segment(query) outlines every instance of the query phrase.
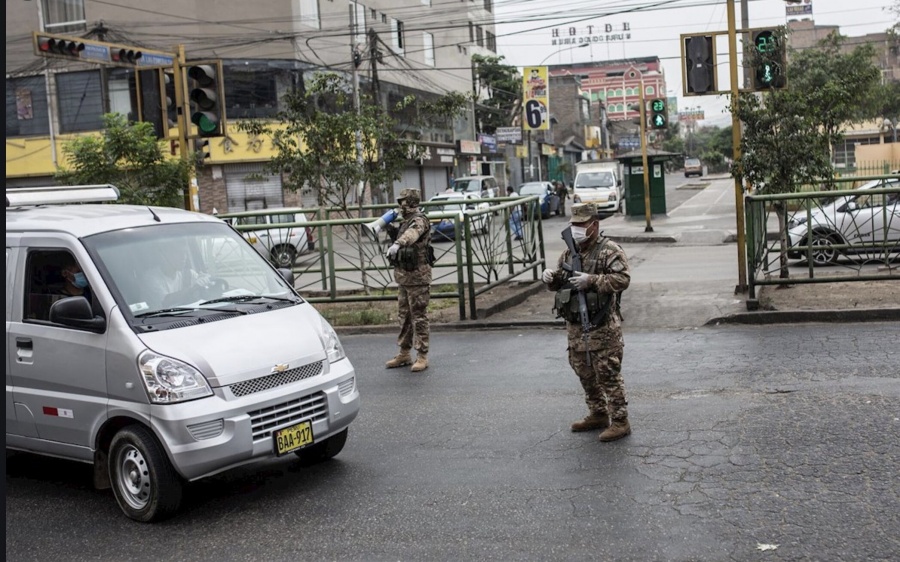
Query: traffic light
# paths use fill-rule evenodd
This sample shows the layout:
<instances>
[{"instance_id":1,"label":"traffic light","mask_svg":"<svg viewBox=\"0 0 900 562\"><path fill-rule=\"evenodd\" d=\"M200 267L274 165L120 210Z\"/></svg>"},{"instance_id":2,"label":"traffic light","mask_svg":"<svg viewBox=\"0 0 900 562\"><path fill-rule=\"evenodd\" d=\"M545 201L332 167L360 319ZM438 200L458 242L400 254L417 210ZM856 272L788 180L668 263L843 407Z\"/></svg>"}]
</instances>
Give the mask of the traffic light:
<instances>
[{"instance_id":1,"label":"traffic light","mask_svg":"<svg viewBox=\"0 0 900 562\"><path fill-rule=\"evenodd\" d=\"M786 64L785 49L781 39L773 28L752 31L752 41L754 49L751 59L754 70L753 76L754 90L778 89L786 87L785 68Z\"/></svg>"},{"instance_id":2,"label":"traffic light","mask_svg":"<svg viewBox=\"0 0 900 562\"><path fill-rule=\"evenodd\" d=\"M197 158L198 164L203 165L206 160L210 158L210 140L202 138L195 141L195 150L197 154Z\"/></svg>"},{"instance_id":3,"label":"traffic light","mask_svg":"<svg viewBox=\"0 0 900 562\"><path fill-rule=\"evenodd\" d=\"M716 55L714 37L710 35L706 36L683 36L683 54L685 95L711 94L717 92Z\"/></svg>"},{"instance_id":4,"label":"traffic light","mask_svg":"<svg viewBox=\"0 0 900 562\"><path fill-rule=\"evenodd\" d=\"M190 91L189 97L191 104L191 122L197 126L199 137L217 137L223 135L222 120L223 114L222 101L219 96L220 90L218 67L212 65L196 65L188 68L188 76L194 83Z\"/></svg>"},{"instance_id":5,"label":"traffic light","mask_svg":"<svg viewBox=\"0 0 900 562\"><path fill-rule=\"evenodd\" d=\"M169 129L177 127L177 116L176 95L174 73L168 69L163 72L164 80L165 96L162 101L166 115L167 125Z\"/></svg>"},{"instance_id":6,"label":"traffic light","mask_svg":"<svg viewBox=\"0 0 900 562\"><path fill-rule=\"evenodd\" d=\"M125 65L137 65L139 60L141 59L143 55L141 51L130 49L120 48L122 49L112 49L110 53L111 61L114 63L119 63Z\"/></svg>"},{"instance_id":7,"label":"traffic light","mask_svg":"<svg viewBox=\"0 0 900 562\"><path fill-rule=\"evenodd\" d=\"M650 121L650 125L652 129L666 129L668 124L667 105L665 98L658 98L650 100L650 108L651 112Z\"/></svg>"},{"instance_id":8,"label":"traffic light","mask_svg":"<svg viewBox=\"0 0 900 562\"><path fill-rule=\"evenodd\" d=\"M77 59L81 58L81 53L86 48L83 42L58 38L42 36L37 36L37 42L38 50L43 53L69 58L73 58Z\"/></svg>"}]
</instances>

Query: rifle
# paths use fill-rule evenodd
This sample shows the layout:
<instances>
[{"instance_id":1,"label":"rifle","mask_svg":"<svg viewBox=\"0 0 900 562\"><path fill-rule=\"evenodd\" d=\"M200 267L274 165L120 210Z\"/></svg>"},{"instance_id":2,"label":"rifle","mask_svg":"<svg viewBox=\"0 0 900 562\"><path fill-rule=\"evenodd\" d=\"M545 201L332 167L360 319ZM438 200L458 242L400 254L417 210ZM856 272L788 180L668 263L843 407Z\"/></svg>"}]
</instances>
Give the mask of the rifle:
<instances>
[{"instance_id":1,"label":"rifle","mask_svg":"<svg viewBox=\"0 0 900 562\"><path fill-rule=\"evenodd\" d=\"M568 227L562 231L562 238L566 244L571 257L571 265L563 263L563 269L568 272L570 277L573 272L582 272L582 266L581 257L575 244L571 231L571 227ZM592 327L587 307L585 294L583 290L577 290L578 295L579 313L583 332L582 339L586 344L589 337L589 332ZM586 349L586 354L587 366L591 365L590 351Z\"/></svg>"}]
</instances>

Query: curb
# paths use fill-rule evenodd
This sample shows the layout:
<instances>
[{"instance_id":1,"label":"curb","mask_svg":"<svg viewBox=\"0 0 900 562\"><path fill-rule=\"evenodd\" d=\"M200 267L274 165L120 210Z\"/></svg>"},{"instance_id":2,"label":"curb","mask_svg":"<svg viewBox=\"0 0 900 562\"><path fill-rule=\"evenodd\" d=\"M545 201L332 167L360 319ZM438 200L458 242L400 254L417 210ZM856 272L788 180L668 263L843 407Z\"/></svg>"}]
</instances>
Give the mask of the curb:
<instances>
[{"instance_id":1,"label":"curb","mask_svg":"<svg viewBox=\"0 0 900 562\"><path fill-rule=\"evenodd\" d=\"M739 324L750 325L796 323L838 322L847 323L893 321L900 321L900 308L880 309L823 310L817 311L764 311L741 313L712 319L706 322L704 326L710 326L722 324Z\"/></svg>"}]
</instances>

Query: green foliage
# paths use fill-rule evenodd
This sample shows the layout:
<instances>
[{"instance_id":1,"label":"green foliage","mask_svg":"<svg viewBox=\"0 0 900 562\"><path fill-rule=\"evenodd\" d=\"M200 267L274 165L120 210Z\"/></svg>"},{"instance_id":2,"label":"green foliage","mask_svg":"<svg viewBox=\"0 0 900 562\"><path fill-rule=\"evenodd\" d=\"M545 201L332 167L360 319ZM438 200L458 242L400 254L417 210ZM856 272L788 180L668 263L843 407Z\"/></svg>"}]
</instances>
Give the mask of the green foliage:
<instances>
[{"instance_id":1,"label":"green foliage","mask_svg":"<svg viewBox=\"0 0 900 562\"><path fill-rule=\"evenodd\" d=\"M162 206L184 208L184 193L190 179L191 162L166 158L154 131L152 124L144 122L129 123L122 114L108 114L103 116L104 128L100 136L80 136L65 144L62 149L71 168L60 168L55 175L58 182L68 185L111 184L120 189L119 203Z\"/></svg>"},{"instance_id":2,"label":"green foliage","mask_svg":"<svg viewBox=\"0 0 900 562\"><path fill-rule=\"evenodd\" d=\"M806 113L822 127L831 146L842 139L841 131L846 125L873 117L866 101L872 98L879 85L881 71L874 65L875 51L871 44L860 45L849 52L842 51L844 39L833 32L814 48L792 51L788 71L788 83L790 92L797 98L798 110Z\"/></svg>"},{"instance_id":3,"label":"green foliage","mask_svg":"<svg viewBox=\"0 0 900 562\"><path fill-rule=\"evenodd\" d=\"M471 57L474 66L476 93L476 103L475 115L480 131L489 134L495 133L497 127L503 127L510 126L516 109L522 96L522 82L517 67L503 64L504 56L484 56L475 54Z\"/></svg>"},{"instance_id":4,"label":"green foliage","mask_svg":"<svg viewBox=\"0 0 900 562\"><path fill-rule=\"evenodd\" d=\"M292 91L283 97L284 109L277 114L275 122L247 121L238 124L238 128L253 134L271 136L277 153L267 165L270 172L284 175L283 186L296 192L307 185L316 192L319 205L337 206L346 210L351 194L361 183L373 186L391 185L401 178L407 160L421 157L422 149L415 144L421 130L449 120L462 113L469 102L465 95L453 94L429 101L418 100L413 96L407 96L388 111L371 102L370 97L361 92L359 111L355 107L351 85L339 74L320 72L308 83L305 91ZM404 130L393 115L400 117L414 130Z\"/></svg>"}]
</instances>

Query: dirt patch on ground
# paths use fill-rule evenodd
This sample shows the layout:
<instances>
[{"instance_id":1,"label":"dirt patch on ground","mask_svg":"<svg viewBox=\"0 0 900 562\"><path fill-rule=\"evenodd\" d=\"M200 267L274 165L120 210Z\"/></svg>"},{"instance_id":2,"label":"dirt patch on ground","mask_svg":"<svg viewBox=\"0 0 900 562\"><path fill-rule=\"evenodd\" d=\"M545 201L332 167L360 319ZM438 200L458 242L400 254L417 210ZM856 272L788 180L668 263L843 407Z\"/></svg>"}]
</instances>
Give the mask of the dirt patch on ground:
<instances>
[{"instance_id":1,"label":"dirt patch on ground","mask_svg":"<svg viewBox=\"0 0 900 562\"><path fill-rule=\"evenodd\" d=\"M396 325L398 321L398 309L397 300L388 300L361 302L313 303L314 307L318 310L335 326L390 325ZM534 291L534 283L512 282L492 289L475 297L477 319L483 319L499 313L507 308L524 300ZM428 315L432 323L448 323L460 321L459 298L432 298L429 304ZM467 319L471 319L470 304L465 300L465 314Z\"/></svg>"},{"instance_id":2,"label":"dirt patch on ground","mask_svg":"<svg viewBox=\"0 0 900 562\"><path fill-rule=\"evenodd\" d=\"M764 286L758 291L760 309L781 311L794 310L804 311L813 310L842 310L900 308L900 276L890 279L871 281L796 284L783 286Z\"/></svg>"}]
</instances>

